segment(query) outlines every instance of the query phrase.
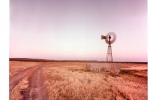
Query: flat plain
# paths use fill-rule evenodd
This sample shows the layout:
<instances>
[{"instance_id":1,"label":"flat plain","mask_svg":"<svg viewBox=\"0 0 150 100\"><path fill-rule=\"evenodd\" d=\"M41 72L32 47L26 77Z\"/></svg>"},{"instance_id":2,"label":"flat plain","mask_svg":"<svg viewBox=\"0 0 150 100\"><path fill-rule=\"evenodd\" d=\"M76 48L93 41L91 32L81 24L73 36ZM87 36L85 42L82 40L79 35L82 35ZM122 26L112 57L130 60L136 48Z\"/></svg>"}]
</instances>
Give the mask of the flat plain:
<instances>
[{"instance_id":1,"label":"flat plain","mask_svg":"<svg viewBox=\"0 0 150 100\"><path fill-rule=\"evenodd\" d=\"M46 62L38 61L40 62L16 61L10 61L9 71L10 75L10 82L12 82L11 87L13 87L10 91L9 96L10 100L32 100L36 99L38 100L42 100L42 96L39 95L46 95L44 99L45 100L100 100L147 100L148 98L148 91L147 76L148 78L147 72L147 68L148 68L147 64L131 63L120 63L121 71L119 75L115 75L106 73L95 72L87 70L85 65L91 62ZM20 73L24 73L25 69L27 74L18 74Z\"/></svg>"}]
</instances>

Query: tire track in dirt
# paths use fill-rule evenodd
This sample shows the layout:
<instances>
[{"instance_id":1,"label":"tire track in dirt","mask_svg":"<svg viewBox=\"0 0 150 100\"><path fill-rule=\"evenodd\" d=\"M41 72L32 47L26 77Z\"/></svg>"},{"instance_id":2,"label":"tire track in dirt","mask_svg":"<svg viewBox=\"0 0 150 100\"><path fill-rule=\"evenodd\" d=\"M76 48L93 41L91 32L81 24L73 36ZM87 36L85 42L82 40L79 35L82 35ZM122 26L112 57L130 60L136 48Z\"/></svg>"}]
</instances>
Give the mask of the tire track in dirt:
<instances>
[{"instance_id":1,"label":"tire track in dirt","mask_svg":"<svg viewBox=\"0 0 150 100\"><path fill-rule=\"evenodd\" d=\"M10 78L9 83L9 92L11 92L14 87L26 76L29 72L38 68L40 66L34 66L36 67L28 68L26 69L14 75L14 76Z\"/></svg>"},{"instance_id":2,"label":"tire track in dirt","mask_svg":"<svg viewBox=\"0 0 150 100\"><path fill-rule=\"evenodd\" d=\"M34 71L34 72L30 80L29 79L30 83L29 81L29 87L21 91L21 93L23 96L23 100L48 100L48 95L46 89L44 85L44 79L42 73L43 75L42 70L42 66L40 67Z\"/></svg>"},{"instance_id":3,"label":"tire track in dirt","mask_svg":"<svg viewBox=\"0 0 150 100\"><path fill-rule=\"evenodd\" d=\"M113 95L112 96L111 100L118 100L117 97L121 97L122 99L121 100L123 99L123 100L130 100L130 99L128 95L124 94L115 84L111 84L110 87L109 91L111 91ZM120 99L119 100L120 100Z\"/></svg>"}]
</instances>

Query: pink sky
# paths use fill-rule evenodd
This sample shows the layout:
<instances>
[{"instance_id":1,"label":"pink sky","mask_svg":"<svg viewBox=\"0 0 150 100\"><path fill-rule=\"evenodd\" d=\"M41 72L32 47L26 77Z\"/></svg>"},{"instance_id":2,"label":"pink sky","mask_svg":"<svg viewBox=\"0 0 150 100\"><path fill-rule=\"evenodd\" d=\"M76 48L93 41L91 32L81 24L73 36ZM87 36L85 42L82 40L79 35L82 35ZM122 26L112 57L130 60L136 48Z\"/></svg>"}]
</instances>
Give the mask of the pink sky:
<instances>
[{"instance_id":1,"label":"pink sky","mask_svg":"<svg viewBox=\"0 0 150 100\"><path fill-rule=\"evenodd\" d=\"M101 35L105 35L110 32L115 32L117 36L117 40L112 45L112 50L114 61L147 61L147 57L148 51L147 52L148 40L147 13L147 0L10 0L10 54L10 58L34 58L53 59L60 60L58 59L67 60L98 60L102 61L106 60L107 49L108 45L106 44L104 40L101 40Z\"/></svg>"}]
</instances>

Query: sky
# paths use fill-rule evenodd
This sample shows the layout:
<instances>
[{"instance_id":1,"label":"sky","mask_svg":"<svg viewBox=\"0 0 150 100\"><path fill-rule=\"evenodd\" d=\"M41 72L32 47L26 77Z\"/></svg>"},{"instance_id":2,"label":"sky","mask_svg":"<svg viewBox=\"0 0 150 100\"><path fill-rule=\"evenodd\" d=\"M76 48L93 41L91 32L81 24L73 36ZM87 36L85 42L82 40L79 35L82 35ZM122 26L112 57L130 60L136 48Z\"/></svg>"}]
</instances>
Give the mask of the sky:
<instances>
[{"instance_id":1,"label":"sky","mask_svg":"<svg viewBox=\"0 0 150 100\"><path fill-rule=\"evenodd\" d=\"M10 11L9 46L9 58L38 58L43 59L66 60L93 60L106 61L106 57L108 45L105 40L101 40L101 35L106 35L110 32L114 32L117 36L116 41L112 45L112 53L114 61L141 61L148 62L148 39L147 4L147 0L10 0Z\"/></svg>"}]
</instances>

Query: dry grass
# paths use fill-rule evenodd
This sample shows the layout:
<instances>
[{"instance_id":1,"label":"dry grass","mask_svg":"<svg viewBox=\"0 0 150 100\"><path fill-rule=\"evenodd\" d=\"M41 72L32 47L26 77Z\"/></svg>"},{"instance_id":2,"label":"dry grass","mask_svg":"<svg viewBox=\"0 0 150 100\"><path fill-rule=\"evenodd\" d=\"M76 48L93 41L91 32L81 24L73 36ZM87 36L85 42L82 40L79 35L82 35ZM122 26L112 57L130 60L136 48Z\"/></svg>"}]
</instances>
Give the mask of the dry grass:
<instances>
[{"instance_id":1,"label":"dry grass","mask_svg":"<svg viewBox=\"0 0 150 100\"><path fill-rule=\"evenodd\" d=\"M143 79L143 78L132 75L129 75L129 73L123 74L122 74L119 76L114 77L107 74L103 74L94 72L90 72L85 69L85 67L80 67L80 65L76 65L76 67L72 67L68 65L67 67L63 66L64 67L45 67L43 70L45 77L45 84L49 93L49 97L53 100L104 100L102 99L108 100L119 99L117 100L123 99L127 99L146 100L147 98L147 79ZM139 81L141 82L136 82Z\"/></svg>"},{"instance_id":2,"label":"dry grass","mask_svg":"<svg viewBox=\"0 0 150 100\"><path fill-rule=\"evenodd\" d=\"M49 95L51 99L56 100L80 100L84 98L85 100L87 99L98 98L98 97L97 93L95 95L95 92L98 92L99 94L102 87L99 87L99 89L96 88L97 85L100 86L100 84L103 84L101 80L103 80L97 76L99 75L95 73L94 78L89 78L94 76L90 73L86 73L81 71L71 71L66 69L60 68L62 69L54 68L50 68L50 70L48 70L48 68L44 70L46 80L45 83L47 87L48 92L49 90ZM107 88L106 84L105 86L103 85L104 87L102 88ZM93 81L96 80L97 80L97 82Z\"/></svg>"},{"instance_id":3,"label":"dry grass","mask_svg":"<svg viewBox=\"0 0 150 100\"><path fill-rule=\"evenodd\" d=\"M99 73L86 70L86 64L88 63L81 62L83 63L77 62L44 62L44 64L43 71L45 80L44 83L46 86L47 92L48 90L49 98L52 100L147 100L148 93L147 84L147 71L139 71L122 70L120 75L118 76L114 76L104 73ZM10 95L11 99L9 100L18 100L22 97L20 96L18 91L28 86L27 77L26 77L15 87ZM121 64L121 68L126 68L134 66L134 67L143 66L148 66L145 64L146 65L138 64ZM34 66L40 64L39 62L35 63L29 62L21 63L19 62L18 66L21 64L20 66L25 66L23 65L30 64L27 66L32 67L32 63ZM13 68L13 65L9 66ZM16 69L17 71L17 66L16 65ZM20 69L22 67L18 67ZM13 69L12 72L13 74ZM30 76L29 74L28 77Z\"/></svg>"}]
</instances>

